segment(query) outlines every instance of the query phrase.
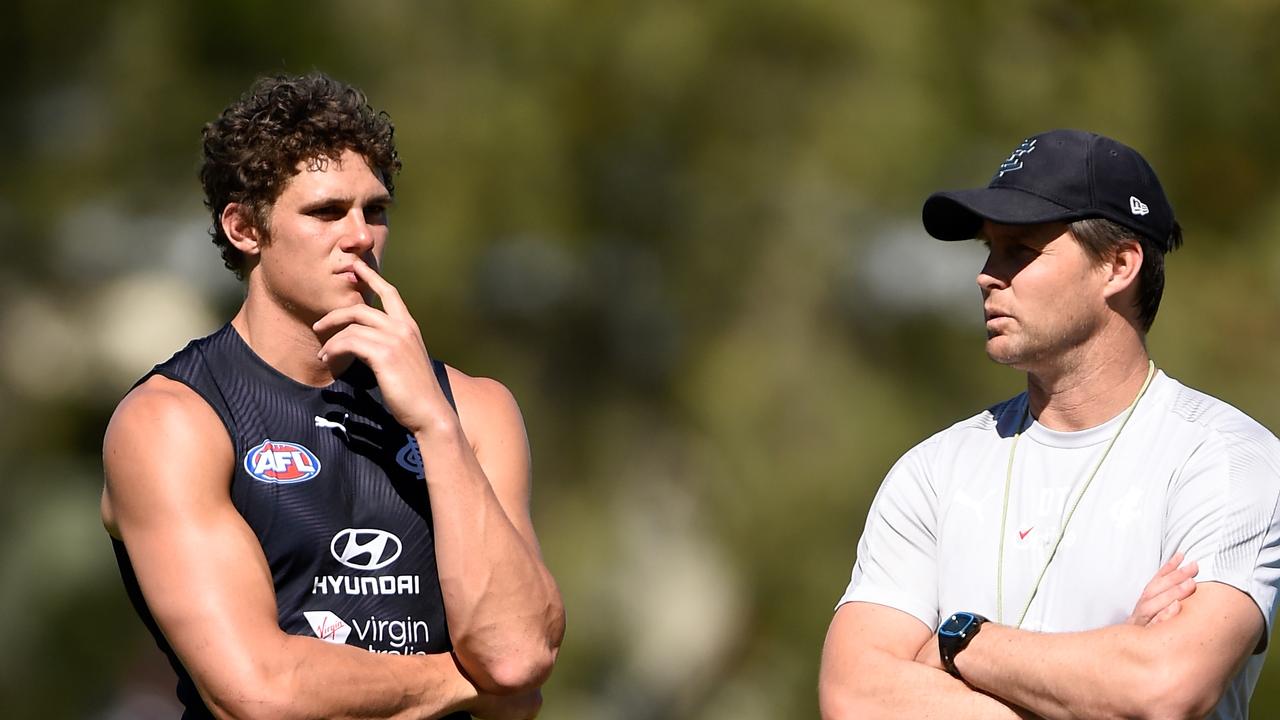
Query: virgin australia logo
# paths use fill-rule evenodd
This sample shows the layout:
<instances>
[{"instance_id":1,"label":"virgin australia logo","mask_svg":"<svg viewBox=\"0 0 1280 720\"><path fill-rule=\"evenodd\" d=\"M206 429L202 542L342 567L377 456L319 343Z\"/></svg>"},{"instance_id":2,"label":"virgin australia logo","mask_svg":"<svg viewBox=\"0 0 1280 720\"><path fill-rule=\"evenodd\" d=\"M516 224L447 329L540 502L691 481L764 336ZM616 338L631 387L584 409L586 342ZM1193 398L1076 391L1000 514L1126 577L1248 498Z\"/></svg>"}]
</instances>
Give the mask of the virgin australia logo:
<instances>
[{"instance_id":1,"label":"virgin australia logo","mask_svg":"<svg viewBox=\"0 0 1280 720\"><path fill-rule=\"evenodd\" d=\"M334 613L327 611L304 611L304 616L312 628L316 636L324 641L336 644L345 644L352 628Z\"/></svg>"},{"instance_id":2,"label":"virgin australia logo","mask_svg":"<svg viewBox=\"0 0 1280 720\"><path fill-rule=\"evenodd\" d=\"M1028 138L1021 143L999 167L996 177L1003 177L1004 174L1022 169L1023 165L1022 158L1035 150L1037 140L1034 138Z\"/></svg>"},{"instance_id":3,"label":"virgin australia logo","mask_svg":"<svg viewBox=\"0 0 1280 720\"><path fill-rule=\"evenodd\" d=\"M396 458L397 463L405 469L415 474L418 479L424 479L425 477L423 461L419 445L416 439L412 434L408 434L406 443L398 452Z\"/></svg>"}]
</instances>

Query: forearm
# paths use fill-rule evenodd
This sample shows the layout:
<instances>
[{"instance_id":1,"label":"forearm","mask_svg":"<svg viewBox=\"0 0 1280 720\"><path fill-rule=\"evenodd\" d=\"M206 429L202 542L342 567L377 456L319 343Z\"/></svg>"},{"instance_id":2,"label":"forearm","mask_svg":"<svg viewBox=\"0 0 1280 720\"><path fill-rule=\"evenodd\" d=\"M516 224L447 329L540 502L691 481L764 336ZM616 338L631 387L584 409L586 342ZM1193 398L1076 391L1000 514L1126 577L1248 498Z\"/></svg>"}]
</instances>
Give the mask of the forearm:
<instances>
[{"instance_id":1,"label":"forearm","mask_svg":"<svg viewBox=\"0 0 1280 720\"><path fill-rule=\"evenodd\" d=\"M496 692L510 691L541 684L549 672L563 633L563 609L555 583L532 542L521 534L502 506L458 423L445 423L429 433L418 433L433 513L437 562L450 630L456 652L465 669L483 689Z\"/></svg>"},{"instance_id":2,"label":"forearm","mask_svg":"<svg viewBox=\"0 0 1280 720\"><path fill-rule=\"evenodd\" d=\"M888 606L859 602L844 603L837 611L824 644L819 687L822 716L827 720L851 718L991 718L1007 720L1024 717L1017 708L976 691L941 670L914 659L931 650L936 658L936 642L930 629L917 618Z\"/></svg>"},{"instance_id":3,"label":"forearm","mask_svg":"<svg viewBox=\"0 0 1280 720\"><path fill-rule=\"evenodd\" d=\"M962 677L973 686L1048 718L1123 717L1131 718L1196 716L1199 708L1212 709L1213 700L1196 699L1191 683L1181 681L1183 665L1190 666L1185 652L1158 638L1152 629L1118 625L1080 633L1036 633L988 623L954 662Z\"/></svg>"},{"instance_id":4,"label":"forearm","mask_svg":"<svg viewBox=\"0 0 1280 720\"><path fill-rule=\"evenodd\" d=\"M823 720L841 720L848 718L886 719L911 718L945 718L959 720L1011 720L1035 717L1004 701L976 691L943 671L883 653L875 653L850 664L841 671L829 671L824 667L820 693Z\"/></svg>"},{"instance_id":5,"label":"forearm","mask_svg":"<svg viewBox=\"0 0 1280 720\"><path fill-rule=\"evenodd\" d=\"M275 649L262 648L260 657L240 665L240 672L228 672L225 666L216 674L196 675L197 684L208 707L219 718L236 719L263 717L303 719L321 717L344 720L407 719L423 720L439 718L466 708L479 697L476 689L463 675L451 654L409 656L373 653L352 646L331 644L313 638L285 635L275 641Z\"/></svg>"}]
</instances>

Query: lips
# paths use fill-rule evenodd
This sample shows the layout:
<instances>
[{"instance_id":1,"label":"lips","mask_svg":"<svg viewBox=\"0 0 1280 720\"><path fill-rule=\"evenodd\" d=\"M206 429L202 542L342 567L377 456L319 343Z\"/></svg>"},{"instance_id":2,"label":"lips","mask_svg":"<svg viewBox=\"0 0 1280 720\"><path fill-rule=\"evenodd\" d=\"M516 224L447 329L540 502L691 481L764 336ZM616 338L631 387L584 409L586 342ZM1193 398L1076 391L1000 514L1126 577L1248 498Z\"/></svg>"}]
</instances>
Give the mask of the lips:
<instances>
[{"instance_id":1,"label":"lips","mask_svg":"<svg viewBox=\"0 0 1280 720\"><path fill-rule=\"evenodd\" d=\"M1013 317L999 310L984 307L984 312L985 318L988 322L996 319L1008 317Z\"/></svg>"},{"instance_id":2,"label":"lips","mask_svg":"<svg viewBox=\"0 0 1280 720\"><path fill-rule=\"evenodd\" d=\"M1010 330L1004 320L1008 320L1013 323L1013 317L1001 311L990 308L984 308L985 322L984 323L988 339L1003 334L1005 330Z\"/></svg>"}]
</instances>

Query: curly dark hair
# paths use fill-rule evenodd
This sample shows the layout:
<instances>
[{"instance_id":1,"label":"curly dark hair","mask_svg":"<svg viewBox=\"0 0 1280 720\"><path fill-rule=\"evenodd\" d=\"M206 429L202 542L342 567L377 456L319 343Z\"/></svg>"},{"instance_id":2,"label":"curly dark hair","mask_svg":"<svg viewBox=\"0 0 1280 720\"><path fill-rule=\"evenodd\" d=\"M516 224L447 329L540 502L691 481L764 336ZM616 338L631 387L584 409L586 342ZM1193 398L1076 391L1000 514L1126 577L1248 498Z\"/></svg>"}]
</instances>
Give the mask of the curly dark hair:
<instances>
[{"instance_id":1,"label":"curly dark hair","mask_svg":"<svg viewBox=\"0 0 1280 720\"><path fill-rule=\"evenodd\" d=\"M319 164L338 159L346 149L362 154L392 195L394 191L393 176L402 168L394 143L394 128L387 113L373 110L362 91L317 71L303 76L260 77L241 98L226 108L218 118L203 127L203 160L199 174L213 222L209 232L227 267L243 280L245 256L230 243L221 225L221 216L228 203L243 203L249 208L254 226L269 234L269 212L288 180L298 173L299 162Z\"/></svg>"}]
</instances>

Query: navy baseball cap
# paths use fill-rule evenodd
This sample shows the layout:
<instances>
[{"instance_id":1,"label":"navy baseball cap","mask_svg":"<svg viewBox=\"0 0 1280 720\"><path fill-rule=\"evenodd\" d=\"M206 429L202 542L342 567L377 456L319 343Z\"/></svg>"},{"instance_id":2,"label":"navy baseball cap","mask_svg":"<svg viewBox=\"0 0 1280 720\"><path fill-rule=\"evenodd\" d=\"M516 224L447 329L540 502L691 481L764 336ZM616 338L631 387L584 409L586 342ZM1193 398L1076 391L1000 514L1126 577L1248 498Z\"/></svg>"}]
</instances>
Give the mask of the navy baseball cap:
<instances>
[{"instance_id":1,"label":"navy baseball cap","mask_svg":"<svg viewBox=\"0 0 1280 720\"><path fill-rule=\"evenodd\" d=\"M1088 218L1107 218L1152 240L1156 248L1167 253L1175 222L1172 208L1153 169L1137 151L1111 138L1083 131L1058 129L1026 138L1002 163L986 188L936 192L925 201L921 215L926 231L937 239L950 241L974 238L980 232L984 220L1013 225L1073 221Z\"/></svg>"}]
</instances>

